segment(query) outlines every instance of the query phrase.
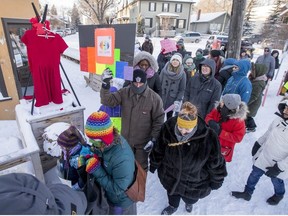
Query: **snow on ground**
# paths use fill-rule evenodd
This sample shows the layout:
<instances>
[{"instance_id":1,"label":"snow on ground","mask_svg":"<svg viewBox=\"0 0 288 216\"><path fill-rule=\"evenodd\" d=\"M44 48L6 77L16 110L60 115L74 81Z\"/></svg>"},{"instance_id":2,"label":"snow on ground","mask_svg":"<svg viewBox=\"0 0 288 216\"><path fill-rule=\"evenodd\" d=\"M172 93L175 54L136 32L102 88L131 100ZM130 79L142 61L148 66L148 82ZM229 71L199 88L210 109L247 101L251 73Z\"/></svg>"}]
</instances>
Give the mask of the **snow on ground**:
<instances>
[{"instance_id":1,"label":"snow on ground","mask_svg":"<svg viewBox=\"0 0 288 216\"><path fill-rule=\"evenodd\" d=\"M271 180L265 176L260 179L252 198L249 202L242 200L238 200L230 195L232 190L243 190L248 176L251 170L252 164L251 149L254 143L265 131L275 117L274 112L277 111L277 103L281 100L281 96L276 96L284 72L288 67L288 56L286 55L281 67L277 80L273 80L270 85L267 98L264 107L261 106L255 119L258 126L256 132L252 133L246 134L242 142L236 145L232 163L227 163L228 176L226 177L222 187L218 190L213 192L207 197L199 201L195 204L191 214L202 215L232 215L272 214L277 215L288 214L288 195L276 206L271 206L266 203L266 199L274 194ZM93 112L98 110L100 106L100 99L99 92L95 92L89 87L87 87L84 78L88 73L80 71L80 65L63 58L61 61L79 99L82 106L86 108L84 112L84 121ZM166 192L160 183L156 172L152 175L149 171L148 176L146 190L146 199L144 203L137 203L138 214L153 215L160 214L163 209L167 206L167 199ZM9 136L19 136L17 125L15 121L0 121L0 137L7 137L6 141L1 145L9 145ZM78 35L76 34L64 38L71 49L78 50ZM205 48L206 40L202 40L199 44L185 44L187 50L192 52L193 57L197 48ZM160 50L160 38L152 38L154 45L154 51L153 56L156 58ZM185 215L189 214L185 211L183 202L182 200L179 207L175 215ZM258 47L255 51L255 58L264 51ZM67 80L63 77L66 87L68 87ZM141 44L145 38L138 38ZM287 180L285 183L287 188Z\"/></svg>"}]
</instances>

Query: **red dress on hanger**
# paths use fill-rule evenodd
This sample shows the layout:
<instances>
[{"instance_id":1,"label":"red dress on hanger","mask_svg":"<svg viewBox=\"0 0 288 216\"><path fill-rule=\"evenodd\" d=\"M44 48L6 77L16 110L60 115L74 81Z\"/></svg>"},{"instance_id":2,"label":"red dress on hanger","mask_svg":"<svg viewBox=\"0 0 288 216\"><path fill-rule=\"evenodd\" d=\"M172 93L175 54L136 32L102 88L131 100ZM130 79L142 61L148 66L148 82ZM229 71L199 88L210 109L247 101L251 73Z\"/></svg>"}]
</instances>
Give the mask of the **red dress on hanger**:
<instances>
[{"instance_id":1,"label":"red dress on hanger","mask_svg":"<svg viewBox=\"0 0 288 216\"><path fill-rule=\"evenodd\" d=\"M60 61L60 56L68 47L65 41L57 33L52 35L56 37L49 37L47 38L38 36L35 28L25 32L21 39L23 43L27 46L27 51L29 64L33 79L34 87L34 91L36 102L35 106L38 107L46 105L50 102L54 102L55 104L59 104L63 103L62 95L61 90L61 84L60 67L59 69Z\"/></svg>"}]
</instances>

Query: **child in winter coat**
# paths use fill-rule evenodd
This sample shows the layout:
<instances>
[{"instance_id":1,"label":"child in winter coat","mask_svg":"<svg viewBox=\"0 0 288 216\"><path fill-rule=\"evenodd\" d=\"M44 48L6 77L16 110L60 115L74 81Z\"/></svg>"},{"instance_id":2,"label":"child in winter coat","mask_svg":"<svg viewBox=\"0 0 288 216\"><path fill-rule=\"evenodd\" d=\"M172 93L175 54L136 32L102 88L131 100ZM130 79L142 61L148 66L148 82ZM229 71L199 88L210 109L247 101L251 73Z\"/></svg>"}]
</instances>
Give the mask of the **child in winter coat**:
<instances>
[{"instance_id":1,"label":"child in winter coat","mask_svg":"<svg viewBox=\"0 0 288 216\"><path fill-rule=\"evenodd\" d=\"M185 73L186 73L186 78L188 84L188 82L189 78L195 75L196 72L195 65L193 62L193 58L191 56L187 55L186 56L183 60L183 64Z\"/></svg>"},{"instance_id":2,"label":"child in winter coat","mask_svg":"<svg viewBox=\"0 0 288 216\"><path fill-rule=\"evenodd\" d=\"M198 50L197 48L196 55L193 59L194 65L195 63L196 71L199 72L200 66L199 66L201 62L205 60L205 57L203 57L203 50L199 48Z\"/></svg>"},{"instance_id":3,"label":"child in winter coat","mask_svg":"<svg viewBox=\"0 0 288 216\"><path fill-rule=\"evenodd\" d=\"M186 85L186 77L182 63L182 57L180 53L175 53L171 58L169 62L167 62L160 75L160 80L162 88L162 96L163 106L164 110L165 110L175 103L180 104L184 96L185 89ZM172 117L173 111L167 112L167 119L171 117ZM178 106L174 111L177 112Z\"/></svg>"},{"instance_id":4,"label":"child in winter coat","mask_svg":"<svg viewBox=\"0 0 288 216\"><path fill-rule=\"evenodd\" d=\"M250 99L248 103L248 107L249 111L246 121L246 132L255 132L257 126L253 118L254 117L255 117L261 104L262 97L262 93L265 88L266 84L267 77L265 73L267 69L265 64L256 64L252 63L252 69L250 75L249 73L249 78L252 84L252 91Z\"/></svg>"},{"instance_id":5,"label":"child in winter coat","mask_svg":"<svg viewBox=\"0 0 288 216\"><path fill-rule=\"evenodd\" d=\"M249 201L255 189L255 187L259 180L264 174L270 178L274 187L274 195L267 199L267 203L271 205L276 205L283 199L285 192L285 184L283 180L288 178L288 173L288 106L288 98L286 97L278 104L278 109L280 113L275 113L277 116L275 120L271 123L268 129L263 136L258 139L255 143L252 149L252 153L254 165L253 164L252 170L247 180L244 192L233 191L232 196L243 199Z\"/></svg>"},{"instance_id":6,"label":"child in winter coat","mask_svg":"<svg viewBox=\"0 0 288 216\"><path fill-rule=\"evenodd\" d=\"M206 116L205 121L218 135L221 147L221 152L227 162L231 162L234 150L235 144L241 142L245 134L245 123L244 121L246 117L248 111L247 106L244 102L241 102L241 97L237 94L227 94L222 97L222 101Z\"/></svg>"}]
</instances>

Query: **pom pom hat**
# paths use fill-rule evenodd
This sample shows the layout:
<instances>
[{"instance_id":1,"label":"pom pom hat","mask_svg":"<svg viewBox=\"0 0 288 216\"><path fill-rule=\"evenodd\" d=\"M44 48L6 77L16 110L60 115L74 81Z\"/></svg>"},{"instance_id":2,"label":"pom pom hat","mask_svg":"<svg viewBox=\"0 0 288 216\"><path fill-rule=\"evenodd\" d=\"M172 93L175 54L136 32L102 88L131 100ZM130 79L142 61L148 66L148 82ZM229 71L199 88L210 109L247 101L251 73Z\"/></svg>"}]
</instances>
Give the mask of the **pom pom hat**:
<instances>
[{"instance_id":1,"label":"pom pom hat","mask_svg":"<svg viewBox=\"0 0 288 216\"><path fill-rule=\"evenodd\" d=\"M85 133L87 137L93 140L98 139L102 140L105 145L108 146L112 144L114 138L113 131L113 127L112 122L108 114L104 112L100 111L98 112L93 112L88 118L86 122L85 129Z\"/></svg>"}]
</instances>

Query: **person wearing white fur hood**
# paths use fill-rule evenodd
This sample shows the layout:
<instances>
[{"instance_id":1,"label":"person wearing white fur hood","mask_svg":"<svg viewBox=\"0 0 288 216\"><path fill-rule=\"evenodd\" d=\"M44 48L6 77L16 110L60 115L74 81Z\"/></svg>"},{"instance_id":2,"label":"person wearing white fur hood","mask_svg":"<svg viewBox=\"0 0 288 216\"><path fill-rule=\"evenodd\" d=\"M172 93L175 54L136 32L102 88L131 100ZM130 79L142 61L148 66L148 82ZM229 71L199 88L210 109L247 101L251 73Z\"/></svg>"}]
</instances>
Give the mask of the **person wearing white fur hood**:
<instances>
[{"instance_id":1,"label":"person wearing white fur hood","mask_svg":"<svg viewBox=\"0 0 288 216\"><path fill-rule=\"evenodd\" d=\"M140 69L144 71L146 73L147 83L149 87L161 97L161 90L162 92L161 85L159 75L157 72L158 70L158 65L156 60L150 53L145 51L140 51L142 52L137 53L133 61L133 66L134 70L136 69ZM123 87L125 87L131 84L131 81L125 81Z\"/></svg>"},{"instance_id":2,"label":"person wearing white fur hood","mask_svg":"<svg viewBox=\"0 0 288 216\"><path fill-rule=\"evenodd\" d=\"M227 94L223 96L221 101L216 103L216 107L206 116L205 120L209 127L213 129L218 135L221 147L221 153L225 159L226 162L231 162L234 150L234 146L242 141L246 131L245 122L246 117L248 112L248 108L244 101L242 103L240 95L236 94Z\"/></svg>"},{"instance_id":3,"label":"person wearing white fur hood","mask_svg":"<svg viewBox=\"0 0 288 216\"><path fill-rule=\"evenodd\" d=\"M250 174L247 181L244 192L232 191L232 196L243 199L247 201L250 200L255 189L255 187L259 180L264 174L270 178L272 183L274 187L274 195L267 199L267 203L271 205L276 205L283 199L285 192L285 184L283 180L288 178L288 97L284 97L282 101L278 104L278 109L280 113L274 113L277 115L276 119L272 122L266 132L255 143L252 149L253 163L254 163Z\"/></svg>"}]
</instances>

